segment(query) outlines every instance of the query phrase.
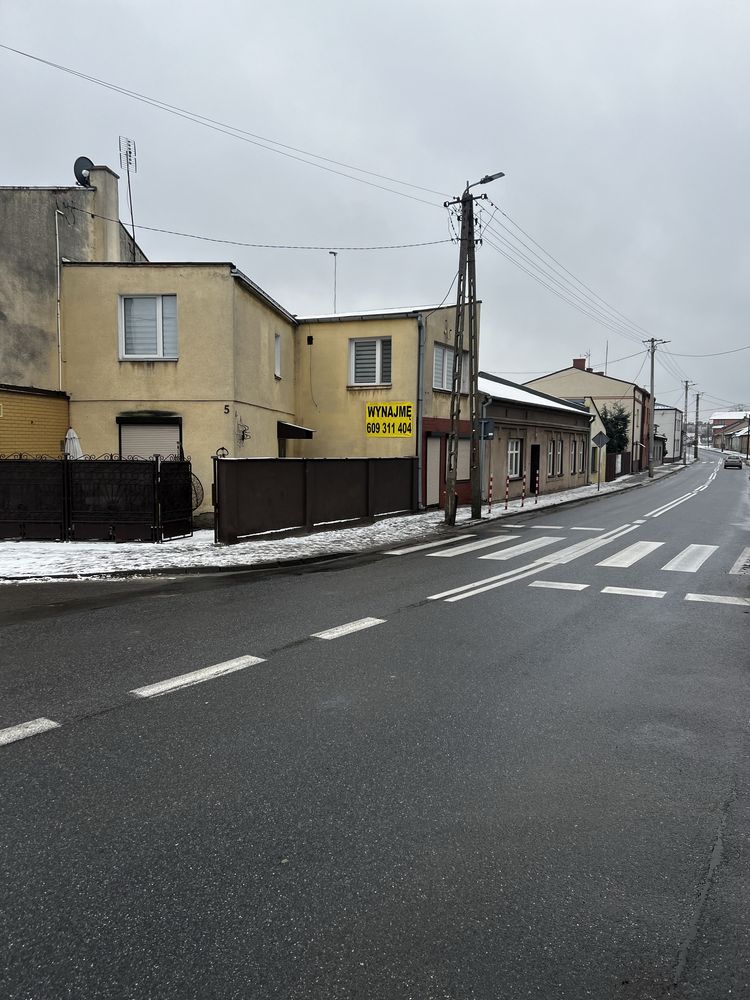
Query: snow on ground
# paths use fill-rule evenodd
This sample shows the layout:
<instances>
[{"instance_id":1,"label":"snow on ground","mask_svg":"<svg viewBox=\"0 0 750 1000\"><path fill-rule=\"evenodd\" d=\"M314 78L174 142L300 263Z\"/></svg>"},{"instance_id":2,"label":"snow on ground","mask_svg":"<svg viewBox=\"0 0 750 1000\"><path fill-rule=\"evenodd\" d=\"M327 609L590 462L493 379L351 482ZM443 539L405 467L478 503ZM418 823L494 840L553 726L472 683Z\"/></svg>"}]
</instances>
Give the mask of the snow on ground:
<instances>
[{"instance_id":1,"label":"snow on ground","mask_svg":"<svg viewBox=\"0 0 750 1000\"><path fill-rule=\"evenodd\" d=\"M215 545L211 530L197 531L192 537L172 540L159 545L148 543L7 541L0 543L0 583L29 582L151 573L173 571L245 568L393 547L439 536L444 530L443 511L429 511L421 514L387 517L370 524L316 531L310 534L280 537L273 535L242 542L232 546ZM540 497L535 506L533 497L526 500L523 509L528 512L577 500L597 497L597 486L587 486ZM511 501L506 512L502 501L494 505L491 516L483 504L483 521L519 516L521 501ZM622 477L615 482L601 485L600 495L638 485L637 477ZM470 524L470 509L463 506L457 513L457 525Z\"/></svg>"}]
</instances>

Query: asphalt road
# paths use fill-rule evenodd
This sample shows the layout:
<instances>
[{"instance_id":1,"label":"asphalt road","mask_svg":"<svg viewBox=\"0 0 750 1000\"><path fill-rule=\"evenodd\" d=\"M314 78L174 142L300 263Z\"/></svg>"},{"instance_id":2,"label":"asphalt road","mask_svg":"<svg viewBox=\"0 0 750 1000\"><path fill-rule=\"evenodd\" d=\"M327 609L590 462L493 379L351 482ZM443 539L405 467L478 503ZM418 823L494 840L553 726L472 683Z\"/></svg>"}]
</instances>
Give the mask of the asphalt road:
<instances>
[{"instance_id":1,"label":"asphalt road","mask_svg":"<svg viewBox=\"0 0 750 1000\"><path fill-rule=\"evenodd\" d=\"M707 460L644 489L450 534L442 544L282 573L28 588L0 589L0 735L25 722L46 719L58 727L0 746L0 995L13 1000L60 998L291 998L382 998L514 1000L518 998L718 998L750 996L750 796L748 758L750 643L750 498L747 471L722 470Z\"/></svg>"}]
</instances>

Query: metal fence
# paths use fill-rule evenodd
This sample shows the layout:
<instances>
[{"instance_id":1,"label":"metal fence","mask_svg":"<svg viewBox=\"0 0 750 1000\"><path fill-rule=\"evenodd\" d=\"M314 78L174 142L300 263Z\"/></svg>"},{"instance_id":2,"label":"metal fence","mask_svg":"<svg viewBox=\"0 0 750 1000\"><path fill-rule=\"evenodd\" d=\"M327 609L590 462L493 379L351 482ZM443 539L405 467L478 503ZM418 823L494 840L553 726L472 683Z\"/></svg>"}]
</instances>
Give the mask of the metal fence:
<instances>
[{"instance_id":1,"label":"metal fence","mask_svg":"<svg viewBox=\"0 0 750 1000\"><path fill-rule=\"evenodd\" d=\"M79 459L20 455L0 456L0 539L81 541L86 540L142 541L160 542L170 538L192 534L192 479L190 461L158 457L121 459L115 456L86 457Z\"/></svg>"},{"instance_id":2,"label":"metal fence","mask_svg":"<svg viewBox=\"0 0 750 1000\"><path fill-rule=\"evenodd\" d=\"M372 518L380 514L413 511L417 507L416 458L347 459L233 459L214 457L213 495L215 541L232 545L245 536L281 529L308 528L325 523Z\"/></svg>"}]
</instances>

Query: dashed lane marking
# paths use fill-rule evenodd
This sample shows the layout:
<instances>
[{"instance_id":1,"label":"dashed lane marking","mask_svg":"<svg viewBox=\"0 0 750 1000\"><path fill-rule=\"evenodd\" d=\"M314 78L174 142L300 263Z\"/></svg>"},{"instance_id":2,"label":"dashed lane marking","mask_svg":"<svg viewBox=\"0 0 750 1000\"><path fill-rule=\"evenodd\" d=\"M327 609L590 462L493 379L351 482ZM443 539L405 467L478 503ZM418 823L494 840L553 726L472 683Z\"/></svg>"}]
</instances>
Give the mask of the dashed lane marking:
<instances>
[{"instance_id":1,"label":"dashed lane marking","mask_svg":"<svg viewBox=\"0 0 750 1000\"><path fill-rule=\"evenodd\" d=\"M413 552L430 549L459 542L463 542L468 538L476 537L472 534L463 534L451 538L438 540L433 542L423 543L403 548L393 550L389 550L384 553L386 555L395 555L397 556L409 554Z\"/></svg>"},{"instance_id":2,"label":"dashed lane marking","mask_svg":"<svg viewBox=\"0 0 750 1000\"><path fill-rule=\"evenodd\" d=\"M590 584L550 581L536 580L529 584L529 587L571 591L581 591L588 588Z\"/></svg>"},{"instance_id":3,"label":"dashed lane marking","mask_svg":"<svg viewBox=\"0 0 750 1000\"><path fill-rule=\"evenodd\" d=\"M665 543L659 542L639 541L628 546L619 552L597 563L597 566L619 568L627 568L632 566L638 561L663 545Z\"/></svg>"},{"instance_id":4,"label":"dashed lane marking","mask_svg":"<svg viewBox=\"0 0 750 1000\"><path fill-rule=\"evenodd\" d=\"M49 731L53 729L60 728L60 724L49 719L42 717L0 730L0 746L6 745L36 735Z\"/></svg>"},{"instance_id":5,"label":"dashed lane marking","mask_svg":"<svg viewBox=\"0 0 750 1000\"><path fill-rule=\"evenodd\" d=\"M384 619L368 617L326 630L318 633L314 633L312 637L326 640L330 640L384 623Z\"/></svg>"},{"instance_id":6,"label":"dashed lane marking","mask_svg":"<svg viewBox=\"0 0 750 1000\"><path fill-rule=\"evenodd\" d=\"M665 571L696 572L711 555L718 550L718 546L714 545L707 545L693 544L688 546L680 553L661 568Z\"/></svg>"},{"instance_id":7,"label":"dashed lane marking","mask_svg":"<svg viewBox=\"0 0 750 1000\"><path fill-rule=\"evenodd\" d=\"M750 598L735 597L727 596L699 594L688 593L685 597L686 601L702 602L750 607Z\"/></svg>"},{"instance_id":8,"label":"dashed lane marking","mask_svg":"<svg viewBox=\"0 0 750 1000\"><path fill-rule=\"evenodd\" d=\"M456 547L441 551L427 553L428 557L439 558L451 558L478 550L494 546L502 545L505 542L516 538L519 536L510 534L512 535L496 535L490 538L485 538Z\"/></svg>"},{"instance_id":9,"label":"dashed lane marking","mask_svg":"<svg viewBox=\"0 0 750 1000\"><path fill-rule=\"evenodd\" d=\"M604 593L628 596L633 596L651 598L662 598L666 595L667 591L638 589L634 588L616 587L604 587L601 592Z\"/></svg>"},{"instance_id":10,"label":"dashed lane marking","mask_svg":"<svg viewBox=\"0 0 750 1000\"><path fill-rule=\"evenodd\" d=\"M564 526L552 525L544 524L546 525L536 525L532 526L532 530L566 530Z\"/></svg>"},{"instance_id":11,"label":"dashed lane marking","mask_svg":"<svg viewBox=\"0 0 750 1000\"><path fill-rule=\"evenodd\" d=\"M606 529L599 527L571 527L570 530L574 531L602 532Z\"/></svg>"},{"instance_id":12,"label":"dashed lane marking","mask_svg":"<svg viewBox=\"0 0 750 1000\"><path fill-rule=\"evenodd\" d=\"M129 692L133 696L141 698L156 697L183 688L196 685L249 667L264 662L262 658L247 655L212 665L208 667L181 675L153 684L134 689Z\"/></svg>"}]
</instances>

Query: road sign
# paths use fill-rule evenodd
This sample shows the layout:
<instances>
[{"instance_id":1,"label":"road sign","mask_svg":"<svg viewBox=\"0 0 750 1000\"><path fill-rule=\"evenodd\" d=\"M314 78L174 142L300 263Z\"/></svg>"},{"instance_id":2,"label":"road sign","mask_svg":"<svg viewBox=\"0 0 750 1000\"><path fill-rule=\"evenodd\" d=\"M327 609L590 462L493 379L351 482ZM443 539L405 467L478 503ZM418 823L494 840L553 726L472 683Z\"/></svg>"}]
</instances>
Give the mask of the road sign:
<instances>
[{"instance_id":1,"label":"road sign","mask_svg":"<svg viewBox=\"0 0 750 1000\"><path fill-rule=\"evenodd\" d=\"M601 448L605 446L610 440L608 436L604 432L600 432L593 438L593 442L596 447Z\"/></svg>"}]
</instances>

